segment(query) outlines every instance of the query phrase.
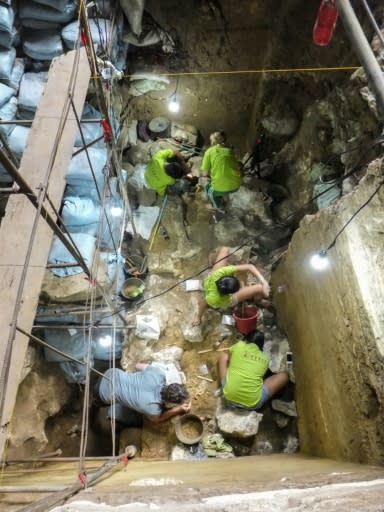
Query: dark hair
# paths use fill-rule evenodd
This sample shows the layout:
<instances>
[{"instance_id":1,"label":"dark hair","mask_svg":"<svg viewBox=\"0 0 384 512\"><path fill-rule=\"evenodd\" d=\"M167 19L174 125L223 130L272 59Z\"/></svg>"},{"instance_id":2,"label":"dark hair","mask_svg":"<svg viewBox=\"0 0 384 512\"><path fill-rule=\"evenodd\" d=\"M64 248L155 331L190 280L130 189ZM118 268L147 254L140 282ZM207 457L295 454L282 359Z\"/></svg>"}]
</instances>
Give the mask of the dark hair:
<instances>
[{"instance_id":1,"label":"dark hair","mask_svg":"<svg viewBox=\"0 0 384 512\"><path fill-rule=\"evenodd\" d=\"M177 404L181 404L185 402L189 398L189 394L185 386L181 384L175 383L171 384L163 387L161 391L161 398L163 402L168 402Z\"/></svg>"},{"instance_id":2,"label":"dark hair","mask_svg":"<svg viewBox=\"0 0 384 512\"><path fill-rule=\"evenodd\" d=\"M179 162L168 162L170 163L166 163L164 167L165 167L166 174L175 179L179 179L183 177L186 172L186 171L183 165Z\"/></svg>"},{"instance_id":3,"label":"dark hair","mask_svg":"<svg viewBox=\"0 0 384 512\"><path fill-rule=\"evenodd\" d=\"M239 280L235 277L231 276L224 276L220 278L215 283L218 289L219 293L225 295L235 293L240 289L240 284Z\"/></svg>"},{"instance_id":4,"label":"dark hair","mask_svg":"<svg viewBox=\"0 0 384 512\"><path fill-rule=\"evenodd\" d=\"M248 343L252 343L256 344L259 348L261 350L263 350L264 344L264 333L257 329L251 331L247 334L245 335L245 339Z\"/></svg>"}]
</instances>

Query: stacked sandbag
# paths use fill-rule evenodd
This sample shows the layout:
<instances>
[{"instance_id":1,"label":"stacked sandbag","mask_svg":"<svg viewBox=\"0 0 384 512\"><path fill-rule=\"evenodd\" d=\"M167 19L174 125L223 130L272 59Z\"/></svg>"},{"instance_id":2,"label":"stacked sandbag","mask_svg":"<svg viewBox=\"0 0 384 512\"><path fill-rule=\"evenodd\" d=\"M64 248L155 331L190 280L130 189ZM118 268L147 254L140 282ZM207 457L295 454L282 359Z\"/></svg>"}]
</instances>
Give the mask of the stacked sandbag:
<instances>
[{"instance_id":1,"label":"stacked sandbag","mask_svg":"<svg viewBox=\"0 0 384 512\"><path fill-rule=\"evenodd\" d=\"M10 4L6 5L2 5L3 3L2 1L0 4L0 47L6 49L12 48L17 41L17 31L14 25L15 17L14 9Z\"/></svg>"},{"instance_id":2,"label":"stacked sandbag","mask_svg":"<svg viewBox=\"0 0 384 512\"><path fill-rule=\"evenodd\" d=\"M18 117L22 119L33 119L37 109L38 104L43 93L48 79L48 72L27 72L22 77L20 84L18 103Z\"/></svg>"},{"instance_id":3,"label":"stacked sandbag","mask_svg":"<svg viewBox=\"0 0 384 512\"><path fill-rule=\"evenodd\" d=\"M76 147L83 147L83 137L84 139L84 143L87 145L93 142L103 136L103 131L102 127L100 123L91 122L87 122L87 120L94 120L101 119L102 117L99 111L90 104L91 103L85 102L83 110L81 117L81 124L82 134L78 131L75 142ZM94 148L105 148L105 143L103 138L96 143L91 146Z\"/></svg>"},{"instance_id":4,"label":"stacked sandbag","mask_svg":"<svg viewBox=\"0 0 384 512\"><path fill-rule=\"evenodd\" d=\"M67 185L65 195L75 197L75 196L91 198L95 203L99 204L100 200L99 193L103 198L104 182L105 177L104 172L106 167L108 155L106 148L95 148L91 147L86 151L82 151L72 158L66 176L66 181ZM89 163L88 156L92 165L92 171ZM96 188L95 179L97 184ZM93 177L94 173L95 181Z\"/></svg>"}]
</instances>

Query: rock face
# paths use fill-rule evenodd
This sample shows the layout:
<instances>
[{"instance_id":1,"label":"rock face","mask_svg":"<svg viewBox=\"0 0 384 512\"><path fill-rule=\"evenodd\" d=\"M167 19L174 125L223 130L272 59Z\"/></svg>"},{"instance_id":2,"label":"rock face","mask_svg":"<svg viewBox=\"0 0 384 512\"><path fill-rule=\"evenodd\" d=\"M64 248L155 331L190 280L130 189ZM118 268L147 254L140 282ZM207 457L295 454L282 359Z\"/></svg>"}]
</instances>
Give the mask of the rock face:
<instances>
[{"instance_id":1,"label":"rock face","mask_svg":"<svg viewBox=\"0 0 384 512\"><path fill-rule=\"evenodd\" d=\"M72 388L65 381L64 377L56 364L46 365L37 357L32 371L28 374L19 387L16 404L14 411L14 416L18 420L13 424L9 441L10 445L7 452L8 456L12 457L12 453L17 453L17 456L32 456L43 452L48 442L45 430L45 423L48 418L57 414L68 401L72 392Z\"/></svg>"},{"instance_id":2,"label":"rock face","mask_svg":"<svg viewBox=\"0 0 384 512\"><path fill-rule=\"evenodd\" d=\"M249 411L238 409L229 409L224 407L222 400L220 400L216 414L218 427L221 432L225 435L240 438L247 438L256 435L258 431L259 424L263 417L263 415L254 411L249 412Z\"/></svg>"},{"instance_id":3,"label":"rock face","mask_svg":"<svg viewBox=\"0 0 384 512\"><path fill-rule=\"evenodd\" d=\"M379 186L382 181L382 160L377 160L370 165L366 176L355 191L344 198L338 204L303 220L279 266L273 275L272 283L275 290L281 285L283 291L275 296L279 319L286 331L295 357L294 362L297 390L298 424L302 451L318 456L342 458L361 462L381 463L384 438L382 427L384 416L381 398L384 392L383 374L384 368L384 315L380 304L384 285L382 228L384 220L384 191ZM309 265L310 255L331 244L337 234L367 200L367 205L355 217L337 239L336 244L329 251L330 264L328 269L317 273Z\"/></svg>"}]
</instances>

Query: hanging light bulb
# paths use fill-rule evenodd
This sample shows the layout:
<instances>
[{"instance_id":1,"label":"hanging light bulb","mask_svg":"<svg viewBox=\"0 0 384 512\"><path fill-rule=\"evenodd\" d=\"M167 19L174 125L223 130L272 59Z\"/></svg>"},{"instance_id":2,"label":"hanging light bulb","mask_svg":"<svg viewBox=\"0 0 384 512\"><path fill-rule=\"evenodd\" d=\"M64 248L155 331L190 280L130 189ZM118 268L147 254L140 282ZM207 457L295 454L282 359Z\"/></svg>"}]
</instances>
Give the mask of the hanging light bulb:
<instances>
[{"instance_id":1,"label":"hanging light bulb","mask_svg":"<svg viewBox=\"0 0 384 512\"><path fill-rule=\"evenodd\" d=\"M101 336L98 340L98 344L99 342L100 346L106 348L112 345L112 337L109 335L105 335L107 336Z\"/></svg>"},{"instance_id":2,"label":"hanging light bulb","mask_svg":"<svg viewBox=\"0 0 384 512\"><path fill-rule=\"evenodd\" d=\"M180 105L178 101L177 100L176 94L171 97L169 102L168 104L168 108L170 112L175 113L179 112L180 109Z\"/></svg>"},{"instance_id":3,"label":"hanging light bulb","mask_svg":"<svg viewBox=\"0 0 384 512\"><path fill-rule=\"evenodd\" d=\"M325 270L329 265L329 260L327 250L323 249L311 256L310 263L313 269L320 271Z\"/></svg>"},{"instance_id":4,"label":"hanging light bulb","mask_svg":"<svg viewBox=\"0 0 384 512\"><path fill-rule=\"evenodd\" d=\"M115 217L118 217L122 215L123 211L123 209L121 207L117 206L112 206L110 209L111 215Z\"/></svg>"}]
</instances>

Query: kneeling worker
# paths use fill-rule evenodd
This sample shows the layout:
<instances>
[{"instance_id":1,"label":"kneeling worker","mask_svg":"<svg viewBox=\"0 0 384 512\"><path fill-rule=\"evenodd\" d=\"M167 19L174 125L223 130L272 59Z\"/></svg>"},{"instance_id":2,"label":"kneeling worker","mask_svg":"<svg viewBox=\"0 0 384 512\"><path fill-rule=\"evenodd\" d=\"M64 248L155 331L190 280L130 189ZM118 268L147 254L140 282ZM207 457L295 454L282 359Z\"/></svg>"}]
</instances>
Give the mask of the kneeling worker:
<instances>
[{"instance_id":1,"label":"kneeling worker","mask_svg":"<svg viewBox=\"0 0 384 512\"><path fill-rule=\"evenodd\" d=\"M267 355L263 352L264 340L264 334L258 330L254 330L245 336L245 339L237 342L229 349L228 353L222 352L219 357L218 362L218 372L221 386L226 405L230 408L237 408L251 410L256 410L261 408L265 403L269 399L287 384L289 379L287 371L285 371L274 374L264 380L263 378L268 369L269 359Z\"/></svg>"},{"instance_id":2,"label":"kneeling worker","mask_svg":"<svg viewBox=\"0 0 384 512\"><path fill-rule=\"evenodd\" d=\"M139 364L136 368L140 371L132 372L126 372L120 369L114 368L107 370L104 375L108 378L101 378L97 386L97 391L101 400L109 406L113 401L129 409L139 412L155 423L160 423L176 415L188 412L190 408L189 394L185 386L177 383L166 385L166 377L162 370L158 367L144 364Z\"/></svg>"},{"instance_id":3,"label":"kneeling worker","mask_svg":"<svg viewBox=\"0 0 384 512\"><path fill-rule=\"evenodd\" d=\"M180 195L185 192L190 192L193 186L197 184L198 179L189 174L182 156L178 151L171 149L158 150L154 155L149 162L145 171L145 179L148 187L156 191L160 196L169 195Z\"/></svg>"}]
</instances>

